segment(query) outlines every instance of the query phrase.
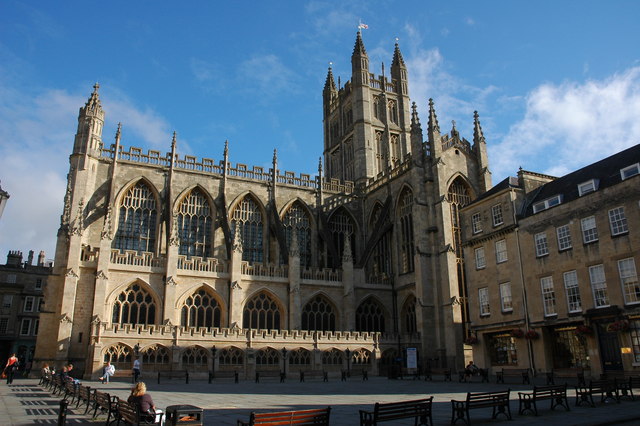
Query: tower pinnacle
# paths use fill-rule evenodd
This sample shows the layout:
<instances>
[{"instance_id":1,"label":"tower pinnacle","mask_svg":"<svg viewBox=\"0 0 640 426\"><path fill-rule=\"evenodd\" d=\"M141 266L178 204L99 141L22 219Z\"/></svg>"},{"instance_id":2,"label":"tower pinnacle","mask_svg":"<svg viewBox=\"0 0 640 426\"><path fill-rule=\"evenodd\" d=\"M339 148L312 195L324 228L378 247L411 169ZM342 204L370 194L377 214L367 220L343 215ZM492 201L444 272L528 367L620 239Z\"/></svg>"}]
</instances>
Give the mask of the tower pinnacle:
<instances>
[{"instance_id":1,"label":"tower pinnacle","mask_svg":"<svg viewBox=\"0 0 640 426\"><path fill-rule=\"evenodd\" d=\"M432 98L430 98L429 101L429 114L428 131L431 132L440 132L439 124L435 110L434 103Z\"/></svg>"},{"instance_id":2,"label":"tower pinnacle","mask_svg":"<svg viewBox=\"0 0 640 426\"><path fill-rule=\"evenodd\" d=\"M479 119L479 115L477 111L474 111L474 143L486 143L481 126Z\"/></svg>"}]
</instances>

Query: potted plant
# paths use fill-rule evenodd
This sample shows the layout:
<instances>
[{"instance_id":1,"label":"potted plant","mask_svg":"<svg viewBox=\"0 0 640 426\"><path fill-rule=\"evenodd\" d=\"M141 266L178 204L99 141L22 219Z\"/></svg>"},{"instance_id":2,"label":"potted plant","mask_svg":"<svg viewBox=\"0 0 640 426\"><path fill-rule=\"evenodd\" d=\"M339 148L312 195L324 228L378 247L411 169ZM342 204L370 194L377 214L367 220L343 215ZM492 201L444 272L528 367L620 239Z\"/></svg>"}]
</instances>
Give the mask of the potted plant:
<instances>
[{"instance_id":1,"label":"potted plant","mask_svg":"<svg viewBox=\"0 0 640 426\"><path fill-rule=\"evenodd\" d=\"M583 335L592 335L593 333L593 328L587 325L581 324L576 327L576 333Z\"/></svg>"},{"instance_id":2,"label":"potted plant","mask_svg":"<svg viewBox=\"0 0 640 426\"><path fill-rule=\"evenodd\" d=\"M626 320L619 320L611 323L607 326L607 331L610 332L619 332L628 331L629 329L629 322Z\"/></svg>"},{"instance_id":3,"label":"potted plant","mask_svg":"<svg viewBox=\"0 0 640 426\"><path fill-rule=\"evenodd\" d=\"M471 335L465 339L465 344L470 345L474 345L478 343L479 343L479 339L475 336L473 335Z\"/></svg>"},{"instance_id":4,"label":"potted plant","mask_svg":"<svg viewBox=\"0 0 640 426\"><path fill-rule=\"evenodd\" d=\"M538 332L532 329L530 329L525 333L524 337L527 339L534 340L538 338L539 336Z\"/></svg>"},{"instance_id":5,"label":"potted plant","mask_svg":"<svg viewBox=\"0 0 640 426\"><path fill-rule=\"evenodd\" d=\"M524 337L525 334L523 330L519 328L514 328L516 329L511 330L510 334L511 336L516 338L520 338Z\"/></svg>"}]
</instances>

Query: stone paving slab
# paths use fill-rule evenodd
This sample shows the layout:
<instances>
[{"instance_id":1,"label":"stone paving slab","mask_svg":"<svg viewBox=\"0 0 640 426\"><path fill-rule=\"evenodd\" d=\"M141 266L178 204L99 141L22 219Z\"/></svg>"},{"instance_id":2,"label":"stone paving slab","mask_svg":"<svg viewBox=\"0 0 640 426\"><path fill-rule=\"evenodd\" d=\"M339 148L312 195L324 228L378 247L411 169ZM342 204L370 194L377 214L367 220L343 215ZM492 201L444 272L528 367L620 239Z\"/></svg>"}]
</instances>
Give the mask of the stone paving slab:
<instances>
[{"instance_id":1,"label":"stone paving slab","mask_svg":"<svg viewBox=\"0 0 640 426\"><path fill-rule=\"evenodd\" d=\"M189 404L204 408L204 425L235 425L238 419L247 420L251 411L277 411L332 406L331 425L359 425L358 409L370 410L375 402L392 402L434 396L433 420L435 425L449 425L451 417L451 399L464 399L468 391L478 392L511 389L511 409L513 421L509 422L505 418L491 419L491 409L479 409L470 411L473 425L536 425L540 424L565 426L580 425L640 424L640 397L636 401L624 400L620 403L597 404L596 408L585 406L575 407L575 391L570 387L569 396L570 412L561 407L552 412L549 408L551 402L545 401L539 405L539 417L517 415L518 409L517 392L532 389L530 385L465 383L415 380L390 380L372 376L368 382L353 378L346 382L340 382L337 377L326 383L315 381L300 383L295 379L282 384L276 380L266 381L256 384L251 381L242 381L236 384L229 380L209 384L205 381L195 381L189 384L174 380L158 384L150 380L147 384L148 390L158 407L163 409L170 405ZM12 385L0 384L0 424L14 425L57 424L60 397L51 395L39 386L37 379L17 379ZM83 383L126 399L132 384L123 382L104 384L97 382ZM81 411L71 407L67 416L67 424L80 425L93 425L104 424L105 415L93 421ZM390 425L411 425L412 421L384 423Z\"/></svg>"}]
</instances>

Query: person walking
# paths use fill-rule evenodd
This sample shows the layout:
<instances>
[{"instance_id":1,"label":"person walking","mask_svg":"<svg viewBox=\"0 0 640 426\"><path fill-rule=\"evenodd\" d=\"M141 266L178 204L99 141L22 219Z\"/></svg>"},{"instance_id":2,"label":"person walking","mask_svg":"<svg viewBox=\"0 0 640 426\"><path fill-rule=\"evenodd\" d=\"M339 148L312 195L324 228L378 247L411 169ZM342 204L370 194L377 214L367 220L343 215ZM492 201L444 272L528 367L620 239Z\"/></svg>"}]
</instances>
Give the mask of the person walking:
<instances>
[{"instance_id":1,"label":"person walking","mask_svg":"<svg viewBox=\"0 0 640 426\"><path fill-rule=\"evenodd\" d=\"M138 357L134 361L133 367L134 383L137 383L139 378L141 374L141 363Z\"/></svg>"},{"instance_id":2,"label":"person walking","mask_svg":"<svg viewBox=\"0 0 640 426\"><path fill-rule=\"evenodd\" d=\"M15 372L16 371L19 364L18 363L19 361L14 352L8 360L4 370L7 380L7 384L12 384Z\"/></svg>"}]
</instances>

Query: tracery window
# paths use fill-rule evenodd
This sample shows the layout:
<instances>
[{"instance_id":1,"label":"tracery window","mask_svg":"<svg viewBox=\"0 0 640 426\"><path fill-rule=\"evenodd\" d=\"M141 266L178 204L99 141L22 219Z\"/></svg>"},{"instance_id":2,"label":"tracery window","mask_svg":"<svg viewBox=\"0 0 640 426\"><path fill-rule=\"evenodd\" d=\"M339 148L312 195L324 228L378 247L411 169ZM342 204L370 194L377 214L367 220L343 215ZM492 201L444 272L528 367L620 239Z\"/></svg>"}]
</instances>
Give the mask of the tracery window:
<instances>
[{"instance_id":1,"label":"tracery window","mask_svg":"<svg viewBox=\"0 0 640 426\"><path fill-rule=\"evenodd\" d=\"M283 220L283 225L285 233L286 242L289 249L291 248L292 237L294 228L296 230L300 262L301 266L308 267L311 265L311 222L307 212L299 201L295 201L285 214Z\"/></svg>"},{"instance_id":2,"label":"tracery window","mask_svg":"<svg viewBox=\"0 0 640 426\"><path fill-rule=\"evenodd\" d=\"M222 350L218 358L219 364L222 365L244 365L244 353L241 349L234 347L228 347L223 349Z\"/></svg>"},{"instance_id":3,"label":"tracery window","mask_svg":"<svg viewBox=\"0 0 640 426\"><path fill-rule=\"evenodd\" d=\"M384 146L383 137L383 133L377 131L375 135L376 141L376 153L375 153L377 161L377 173L380 173L386 170L386 161L385 163L386 155L386 150Z\"/></svg>"},{"instance_id":4,"label":"tracery window","mask_svg":"<svg viewBox=\"0 0 640 426\"><path fill-rule=\"evenodd\" d=\"M416 300L414 296L411 296L404 304L402 311L403 328L406 333L412 334L417 332L416 307Z\"/></svg>"},{"instance_id":5,"label":"tracery window","mask_svg":"<svg viewBox=\"0 0 640 426\"><path fill-rule=\"evenodd\" d=\"M124 344L119 344L108 347L105 352L103 359L105 363L110 362L117 369L123 368L126 369L130 369L132 364L132 349Z\"/></svg>"},{"instance_id":6,"label":"tracery window","mask_svg":"<svg viewBox=\"0 0 640 426\"><path fill-rule=\"evenodd\" d=\"M235 233L239 228L242 245L242 260L253 262L263 262L263 220L262 213L257 203L254 198L250 196L246 196L236 207L233 212L231 227L232 238L235 238Z\"/></svg>"},{"instance_id":7,"label":"tracery window","mask_svg":"<svg viewBox=\"0 0 640 426\"><path fill-rule=\"evenodd\" d=\"M414 269L414 238L412 212L413 202L413 193L407 188L405 188L400 197L399 205L400 237L400 272L403 273L412 272Z\"/></svg>"},{"instance_id":8,"label":"tracery window","mask_svg":"<svg viewBox=\"0 0 640 426\"><path fill-rule=\"evenodd\" d=\"M179 252L180 255L207 257L211 255L211 238L212 222L211 207L206 197L199 188L194 188L181 202L177 216L178 235L180 243Z\"/></svg>"},{"instance_id":9,"label":"tracery window","mask_svg":"<svg viewBox=\"0 0 640 426\"><path fill-rule=\"evenodd\" d=\"M320 295L317 295L305 305L302 311L302 329L310 331L336 331L336 315L330 302L324 297Z\"/></svg>"},{"instance_id":10,"label":"tracery window","mask_svg":"<svg viewBox=\"0 0 640 426\"><path fill-rule=\"evenodd\" d=\"M280 353L276 350L272 348L264 348L257 351L255 361L256 359L256 365L273 366L278 366L280 358Z\"/></svg>"},{"instance_id":11,"label":"tracery window","mask_svg":"<svg viewBox=\"0 0 640 426\"><path fill-rule=\"evenodd\" d=\"M333 348L333 349L326 351L322 352L322 365L342 365L343 361L343 352L337 349Z\"/></svg>"},{"instance_id":12,"label":"tracery window","mask_svg":"<svg viewBox=\"0 0 640 426\"><path fill-rule=\"evenodd\" d=\"M151 367L156 367L165 366L170 363L170 358L168 349L166 347L158 345L154 345L141 350L142 363L145 368L155 370L156 368Z\"/></svg>"},{"instance_id":13,"label":"tracery window","mask_svg":"<svg viewBox=\"0 0 640 426\"><path fill-rule=\"evenodd\" d=\"M144 181L140 180L127 191L120 204L119 209L118 227L111 246L122 251L127 250L134 250L140 252L153 252L155 248L157 220L157 205L155 197L152 191Z\"/></svg>"},{"instance_id":14,"label":"tracery window","mask_svg":"<svg viewBox=\"0 0 640 426\"><path fill-rule=\"evenodd\" d=\"M368 262L367 275L368 273L367 282L375 284L375 283L388 284L389 277L392 275L391 260L391 232L387 230L380 238L375 245L370 259ZM373 210L369 224L369 229L371 233L375 233L378 221L382 212L382 205L376 204Z\"/></svg>"},{"instance_id":15,"label":"tracery window","mask_svg":"<svg viewBox=\"0 0 640 426\"><path fill-rule=\"evenodd\" d=\"M390 137L390 144L391 162L394 166L401 161L401 153L399 140L399 136L394 134L393 133Z\"/></svg>"},{"instance_id":16,"label":"tracery window","mask_svg":"<svg viewBox=\"0 0 640 426\"><path fill-rule=\"evenodd\" d=\"M112 323L117 324L139 324L146 325L155 323L155 315L156 307L154 299L146 289L137 283L132 284L117 297L114 303L112 314Z\"/></svg>"},{"instance_id":17,"label":"tracery window","mask_svg":"<svg viewBox=\"0 0 640 426\"><path fill-rule=\"evenodd\" d=\"M354 181L354 152L353 141L351 137L344 143L344 174L343 178L345 180Z\"/></svg>"},{"instance_id":18,"label":"tracery window","mask_svg":"<svg viewBox=\"0 0 640 426\"><path fill-rule=\"evenodd\" d=\"M371 363L371 352L365 349L359 349L352 352L351 359L351 364L355 366L356 365L366 365Z\"/></svg>"},{"instance_id":19,"label":"tracery window","mask_svg":"<svg viewBox=\"0 0 640 426\"><path fill-rule=\"evenodd\" d=\"M195 327L221 327L221 308L215 296L208 291L203 286L185 300L181 312L181 325Z\"/></svg>"},{"instance_id":20,"label":"tracery window","mask_svg":"<svg viewBox=\"0 0 640 426\"><path fill-rule=\"evenodd\" d=\"M208 363L208 351L201 347L194 346L186 348L183 352L182 357L182 362L183 366L196 367L207 367Z\"/></svg>"},{"instance_id":21,"label":"tracery window","mask_svg":"<svg viewBox=\"0 0 640 426\"><path fill-rule=\"evenodd\" d=\"M370 297L359 305L356 311L356 331L369 332L385 332L385 321L384 308L376 300Z\"/></svg>"},{"instance_id":22,"label":"tracery window","mask_svg":"<svg viewBox=\"0 0 640 426\"><path fill-rule=\"evenodd\" d=\"M389 120L393 123L397 124L398 122L398 112L397 103L393 100L389 100L388 103L388 108Z\"/></svg>"},{"instance_id":23,"label":"tracery window","mask_svg":"<svg viewBox=\"0 0 640 426\"><path fill-rule=\"evenodd\" d=\"M373 101L373 113L375 118L379 120L381 119L380 108L381 101L381 97L377 96L374 96Z\"/></svg>"},{"instance_id":24,"label":"tracery window","mask_svg":"<svg viewBox=\"0 0 640 426\"><path fill-rule=\"evenodd\" d=\"M279 330L281 321L281 313L278 305L267 293L263 292L250 299L246 304L243 315L243 328L248 329L274 329Z\"/></svg>"},{"instance_id":25,"label":"tracery window","mask_svg":"<svg viewBox=\"0 0 640 426\"><path fill-rule=\"evenodd\" d=\"M301 348L296 350L290 351L287 356L290 365L311 365L311 351Z\"/></svg>"},{"instance_id":26,"label":"tracery window","mask_svg":"<svg viewBox=\"0 0 640 426\"><path fill-rule=\"evenodd\" d=\"M332 216L329 222L329 229L332 234L338 255L338 259L333 259L330 250L329 255L329 265L339 265L341 264L344 251L344 247L345 237L350 239L352 255L355 263L355 255L356 251L355 242L355 226L349 214L347 214L344 210L340 209Z\"/></svg>"}]
</instances>

